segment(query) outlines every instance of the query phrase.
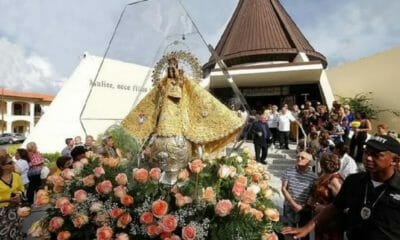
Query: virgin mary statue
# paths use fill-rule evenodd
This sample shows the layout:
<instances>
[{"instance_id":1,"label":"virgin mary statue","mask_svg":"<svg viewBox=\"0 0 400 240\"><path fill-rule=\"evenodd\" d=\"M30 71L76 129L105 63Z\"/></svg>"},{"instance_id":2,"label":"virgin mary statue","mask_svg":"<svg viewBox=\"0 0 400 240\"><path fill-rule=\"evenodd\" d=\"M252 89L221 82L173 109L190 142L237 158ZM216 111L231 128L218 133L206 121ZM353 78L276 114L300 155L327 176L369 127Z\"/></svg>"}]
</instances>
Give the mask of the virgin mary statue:
<instances>
[{"instance_id":1,"label":"virgin mary statue","mask_svg":"<svg viewBox=\"0 0 400 240\"><path fill-rule=\"evenodd\" d=\"M156 66L153 75L154 87L128 115L122 122L123 127L138 140L148 143L151 149L150 162L165 171L163 182L173 184L180 169L184 168L191 159L200 152L214 153L222 148L235 139L244 123L236 114L221 103L207 91L201 87L195 82L196 78L200 79L201 73L201 68L197 61L190 53L180 51L170 53L164 56ZM187 76L178 65L183 62L191 66L193 77Z\"/></svg>"}]
</instances>

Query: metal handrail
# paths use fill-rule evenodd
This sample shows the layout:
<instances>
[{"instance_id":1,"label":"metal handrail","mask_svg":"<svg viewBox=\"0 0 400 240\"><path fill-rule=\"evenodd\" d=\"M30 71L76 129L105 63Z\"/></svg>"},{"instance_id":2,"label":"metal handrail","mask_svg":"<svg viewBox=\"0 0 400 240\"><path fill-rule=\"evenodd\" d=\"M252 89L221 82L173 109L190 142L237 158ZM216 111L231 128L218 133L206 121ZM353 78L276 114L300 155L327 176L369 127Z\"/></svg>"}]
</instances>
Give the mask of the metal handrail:
<instances>
[{"instance_id":1,"label":"metal handrail","mask_svg":"<svg viewBox=\"0 0 400 240\"><path fill-rule=\"evenodd\" d=\"M304 151L306 151L307 147L306 149L307 145L307 136L305 131L300 122L297 122L297 124L303 134L304 138ZM299 134L297 131L296 141L298 144L299 138Z\"/></svg>"}]
</instances>

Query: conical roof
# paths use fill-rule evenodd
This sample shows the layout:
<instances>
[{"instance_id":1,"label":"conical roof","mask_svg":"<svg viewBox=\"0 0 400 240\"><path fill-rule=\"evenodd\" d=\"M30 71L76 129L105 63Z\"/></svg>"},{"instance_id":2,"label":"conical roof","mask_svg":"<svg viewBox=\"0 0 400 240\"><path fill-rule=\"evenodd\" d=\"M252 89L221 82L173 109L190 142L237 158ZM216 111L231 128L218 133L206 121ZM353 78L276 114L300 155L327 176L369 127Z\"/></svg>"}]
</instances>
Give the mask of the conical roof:
<instances>
[{"instance_id":1,"label":"conical roof","mask_svg":"<svg viewBox=\"0 0 400 240\"><path fill-rule=\"evenodd\" d=\"M287 61L292 62L299 52L304 52L311 61L319 59L326 68L327 64L326 58L320 53L314 50L314 49L288 14L278 0L240 0L238 5L223 34L217 45L216 50L218 54L225 62L229 66L252 63L271 61ZM215 60L212 56L209 62L204 65L204 69L211 70L215 65Z\"/></svg>"}]
</instances>

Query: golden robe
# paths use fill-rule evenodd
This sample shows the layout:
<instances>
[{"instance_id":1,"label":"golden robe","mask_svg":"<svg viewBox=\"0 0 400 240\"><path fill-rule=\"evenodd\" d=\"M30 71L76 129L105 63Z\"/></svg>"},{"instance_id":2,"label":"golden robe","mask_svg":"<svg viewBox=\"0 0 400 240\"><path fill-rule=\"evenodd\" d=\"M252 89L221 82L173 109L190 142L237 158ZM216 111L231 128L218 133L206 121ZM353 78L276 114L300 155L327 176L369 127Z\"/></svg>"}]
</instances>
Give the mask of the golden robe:
<instances>
[{"instance_id":1,"label":"golden robe","mask_svg":"<svg viewBox=\"0 0 400 240\"><path fill-rule=\"evenodd\" d=\"M146 140L150 135L154 133L158 136L166 137L183 136L191 142L197 145L203 145L206 152L211 153L225 146L236 138L244 123L236 114L220 102L207 91L190 79L186 79L180 83L180 90L176 92L176 85L171 87L170 79L166 77L159 82L157 86L152 89L128 115L123 121L122 125L128 132L141 141ZM180 95L180 97L175 98L175 95Z\"/></svg>"}]
</instances>

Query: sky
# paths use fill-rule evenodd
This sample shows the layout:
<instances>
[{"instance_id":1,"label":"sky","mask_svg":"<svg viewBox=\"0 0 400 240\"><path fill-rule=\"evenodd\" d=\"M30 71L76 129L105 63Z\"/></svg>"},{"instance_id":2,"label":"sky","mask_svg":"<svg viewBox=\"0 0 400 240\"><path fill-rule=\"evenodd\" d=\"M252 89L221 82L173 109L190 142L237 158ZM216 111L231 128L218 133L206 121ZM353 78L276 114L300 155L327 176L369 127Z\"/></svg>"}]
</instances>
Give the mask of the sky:
<instances>
[{"instance_id":1,"label":"sky","mask_svg":"<svg viewBox=\"0 0 400 240\"><path fill-rule=\"evenodd\" d=\"M73 72L85 52L95 55L103 56L120 14L126 4L133 0L70 0L66 1L56 0L0 0L0 87L21 91L30 91L54 94L61 88L63 83ZM282 4L315 49L327 57L330 68L383 51L400 46L400 26L399 21L400 1L396 0L323 0L281 0ZM158 15L168 17L179 13L168 7L161 5L151 9L130 7L122 26L111 52L118 56L136 46L146 54L151 55L152 51L146 50L157 44L150 33L157 33L152 27L158 20L160 25L163 18L153 17ZM182 0L206 41L215 47L239 0ZM173 29L174 24L165 24L167 28ZM157 1L165 2L170 0L152 0L158 5ZM120 40L127 35L125 41ZM187 19L181 21L186 24Z\"/></svg>"}]
</instances>

